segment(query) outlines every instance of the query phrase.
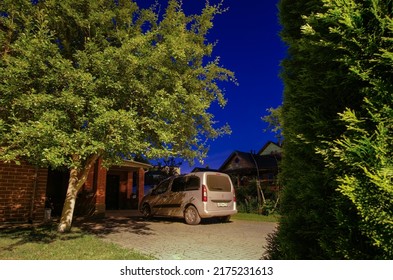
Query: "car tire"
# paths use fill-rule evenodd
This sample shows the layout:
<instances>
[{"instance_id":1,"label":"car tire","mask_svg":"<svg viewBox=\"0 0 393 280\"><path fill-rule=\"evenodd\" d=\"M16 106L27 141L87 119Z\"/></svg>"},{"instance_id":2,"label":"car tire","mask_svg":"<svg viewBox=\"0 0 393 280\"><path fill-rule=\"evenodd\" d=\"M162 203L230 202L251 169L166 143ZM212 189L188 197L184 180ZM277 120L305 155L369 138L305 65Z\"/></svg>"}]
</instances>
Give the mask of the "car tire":
<instances>
[{"instance_id":1,"label":"car tire","mask_svg":"<svg viewBox=\"0 0 393 280\"><path fill-rule=\"evenodd\" d=\"M151 209L149 205L148 204L144 204L142 208L142 213L144 217L144 218L148 218L152 217Z\"/></svg>"},{"instance_id":2,"label":"car tire","mask_svg":"<svg viewBox=\"0 0 393 280\"><path fill-rule=\"evenodd\" d=\"M200 223L201 219L197 210L194 206L189 206L185 209L184 214L184 218L186 223L190 225L196 225Z\"/></svg>"}]
</instances>

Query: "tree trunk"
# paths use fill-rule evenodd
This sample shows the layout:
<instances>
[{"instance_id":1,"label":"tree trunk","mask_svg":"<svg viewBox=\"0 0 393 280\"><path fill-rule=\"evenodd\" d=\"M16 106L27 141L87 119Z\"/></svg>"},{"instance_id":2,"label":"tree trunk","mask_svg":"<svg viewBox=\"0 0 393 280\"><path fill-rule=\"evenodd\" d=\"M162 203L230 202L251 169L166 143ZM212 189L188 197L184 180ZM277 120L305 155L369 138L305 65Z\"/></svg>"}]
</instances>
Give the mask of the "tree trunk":
<instances>
[{"instance_id":1,"label":"tree trunk","mask_svg":"<svg viewBox=\"0 0 393 280\"><path fill-rule=\"evenodd\" d=\"M73 217L73 214L75 206L76 198L78 191L77 187L78 179L78 170L74 168L70 170L70 176L65 201L63 207L61 218L58 228L58 232L62 232L62 233L70 231Z\"/></svg>"},{"instance_id":2,"label":"tree trunk","mask_svg":"<svg viewBox=\"0 0 393 280\"><path fill-rule=\"evenodd\" d=\"M260 183L260 181L259 176L256 181L257 190L258 208L258 214L262 214L262 211L266 203L265 197L262 189Z\"/></svg>"},{"instance_id":3,"label":"tree trunk","mask_svg":"<svg viewBox=\"0 0 393 280\"><path fill-rule=\"evenodd\" d=\"M81 169L73 168L70 171L70 176L65 200L59 225L58 226L58 232L62 233L69 232L71 229L76 200L78 191L79 191L86 181L89 173L90 169L94 164L100 155L93 155L87 160L85 165ZM74 159L79 157L75 156Z\"/></svg>"}]
</instances>

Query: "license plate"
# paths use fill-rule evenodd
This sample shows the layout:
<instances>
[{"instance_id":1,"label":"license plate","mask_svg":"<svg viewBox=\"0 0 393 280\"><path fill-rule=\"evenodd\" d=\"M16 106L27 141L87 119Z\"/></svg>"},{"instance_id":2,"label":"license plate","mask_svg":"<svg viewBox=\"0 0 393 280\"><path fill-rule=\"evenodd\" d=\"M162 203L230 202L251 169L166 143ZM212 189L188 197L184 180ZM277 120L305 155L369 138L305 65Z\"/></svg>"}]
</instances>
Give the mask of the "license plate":
<instances>
[{"instance_id":1,"label":"license plate","mask_svg":"<svg viewBox=\"0 0 393 280\"><path fill-rule=\"evenodd\" d=\"M217 206L220 207L226 207L229 205L226 203L217 203Z\"/></svg>"}]
</instances>

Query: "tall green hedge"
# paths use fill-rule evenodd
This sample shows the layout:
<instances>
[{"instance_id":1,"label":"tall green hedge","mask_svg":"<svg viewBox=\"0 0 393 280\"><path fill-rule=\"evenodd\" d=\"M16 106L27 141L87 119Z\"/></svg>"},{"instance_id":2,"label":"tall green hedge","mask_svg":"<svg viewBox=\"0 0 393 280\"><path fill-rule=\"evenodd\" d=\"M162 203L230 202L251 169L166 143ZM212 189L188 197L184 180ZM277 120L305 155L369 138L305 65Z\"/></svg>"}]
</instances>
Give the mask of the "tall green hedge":
<instances>
[{"instance_id":1,"label":"tall green hedge","mask_svg":"<svg viewBox=\"0 0 393 280\"><path fill-rule=\"evenodd\" d=\"M283 216L279 229L274 238L275 251L270 258L295 259L372 259L391 258L393 254L393 188L392 184L393 168L392 160L393 140L392 130L393 114L392 108L393 96L393 33L392 0L369 0L365 1L345 0L281 0L279 6L282 29L281 37L288 44L288 56L282 63L282 77L285 87L281 121L284 138L284 152L281 177L284 187L281 212Z\"/></svg>"}]
</instances>

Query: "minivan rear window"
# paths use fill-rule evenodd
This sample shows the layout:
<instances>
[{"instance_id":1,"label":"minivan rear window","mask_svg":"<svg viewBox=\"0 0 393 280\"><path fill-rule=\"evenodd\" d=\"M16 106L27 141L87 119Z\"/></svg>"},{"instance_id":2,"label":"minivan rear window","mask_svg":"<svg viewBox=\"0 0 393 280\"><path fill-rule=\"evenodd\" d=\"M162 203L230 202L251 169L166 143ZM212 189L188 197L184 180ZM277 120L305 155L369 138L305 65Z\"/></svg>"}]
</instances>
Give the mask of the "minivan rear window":
<instances>
[{"instance_id":1,"label":"minivan rear window","mask_svg":"<svg viewBox=\"0 0 393 280\"><path fill-rule=\"evenodd\" d=\"M216 191L227 192L231 192L231 185L230 178L226 176L210 174L211 175L207 175L207 186L210 191Z\"/></svg>"}]
</instances>

